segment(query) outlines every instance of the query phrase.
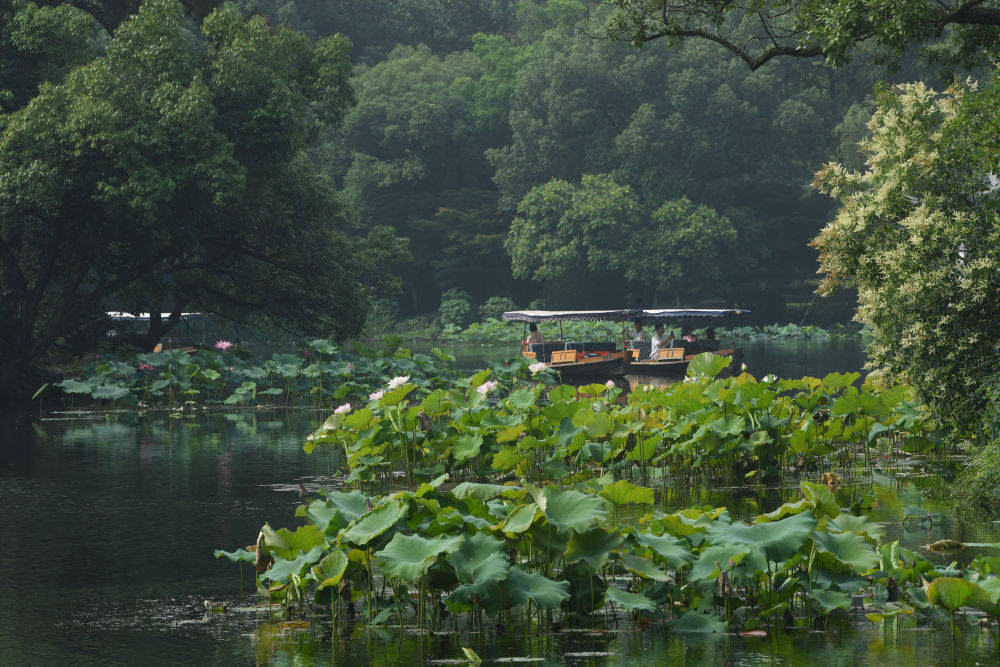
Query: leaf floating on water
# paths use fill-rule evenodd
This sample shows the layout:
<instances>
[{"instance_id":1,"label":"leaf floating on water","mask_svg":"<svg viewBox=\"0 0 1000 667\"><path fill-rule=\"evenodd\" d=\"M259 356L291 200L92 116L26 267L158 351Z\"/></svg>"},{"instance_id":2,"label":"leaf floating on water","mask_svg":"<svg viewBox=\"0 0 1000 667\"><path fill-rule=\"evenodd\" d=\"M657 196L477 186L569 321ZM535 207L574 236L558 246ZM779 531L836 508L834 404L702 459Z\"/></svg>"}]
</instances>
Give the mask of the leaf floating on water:
<instances>
[{"instance_id":1,"label":"leaf floating on water","mask_svg":"<svg viewBox=\"0 0 1000 667\"><path fill-rule=\"evenodd\" d=\"M310 628L310 622L299 620L294 620L277 623L277 627L283 630L306 630Z\"/></svg>"},{"instance_id":2,"label":"leaf floating on water","mask_svg":"<svg viewBox=\"0 0 1000 667\"><path fill-rule=\"evenodd\" d=\"M951 539L943 539L923 546L929 550L939 552L944 551L959 550L965 548L965 544L957 540Z\"/></svg>"}]
</instances>

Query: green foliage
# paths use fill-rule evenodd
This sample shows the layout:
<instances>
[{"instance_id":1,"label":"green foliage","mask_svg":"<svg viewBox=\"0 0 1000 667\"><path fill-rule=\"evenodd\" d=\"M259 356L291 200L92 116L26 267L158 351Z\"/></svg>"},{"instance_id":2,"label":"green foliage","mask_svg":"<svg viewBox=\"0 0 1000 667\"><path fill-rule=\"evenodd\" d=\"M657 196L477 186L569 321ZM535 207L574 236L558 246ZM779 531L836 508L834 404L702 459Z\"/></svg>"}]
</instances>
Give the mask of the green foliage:
<instances>
[{"instance_id":1,"label":"green foliage","mask_svg":"<svg viewBox=\"0 0 1000 667\"><path fill-rule=\"evenodd\" d=\"M268 597L291 611L304 600L327 601L336 617L345 614L379 624L388 614L432 631L441 621L433 610L444 604L454 614L486 614L497 620L530 608L587 615L612 604L629 613L667 619L669 632L729 632L774 623L775 610L789 610L784 622L807 627L826 627L830 614L846 618L854 595L861 595L875 622L938 605L952 612L964 606L977 606L995 619L1000 582L991 559L981 557L959 572L937 568L917 554L828 521L808 503L790 501L773 512L787 518L770 522L763 516L732 522L723 507L707 511L691 509L678 513L702 529L673 536L667 517L658 511L622 521L598 514L583 522L555 524L525 501L532 497L546 502L603 503L592 491L593 479L585 476L573 488L551 484L541 489L514 487L488 501L433 485L380 497L358 494L363 505L394 508L401 516L370 543L360 543L349 527L332 530L309 524L279 539L268 537L261 546L277 560L259 579L272 582L266 589ZM836 565L825 556L830 543L849 543L878 558L839 558ZM339 513L342 499L331 493L329 499L312 501L309 518ZM530 530L508 531L505 525L525 507L534 526ZM892 576L902 599L888 602L881 582ZM216 551L236 563L252 561L253 553ZM358 593L324 598L323 590L333 585ZM265 536L277 534L265 525ZM742 606L739 616L729 612Z\"/></svg>"},{"instance_id":2,"label":"green foliage","mask_svg":"<svg viewBox=\"0 0 1000 667\"><path fill-rule=\"evenodd\" d=\"M276 29L261 17L247 19L230 4L213 12L193 31L178 0L149 0L114 32L101 55L71 70L62 81L40 87L37 96L3 119L0 133L0 262L5 288L0 294L0 351L6 369L28 365L60 339L72 338L88 324L99 323L109 299L125 311L157 313L196 309L338 339L359 330L364 318L363 275L379 275L372 264L382 254L356 250L356 240L344 234L342 203L304 151L321 131L337 125L353 100L347 41L338 36L315 42L284 26ZM71 39L82 32L75 13L56 9L37 11L15 24L23 28L36 19ZM159 337L157 317L151 326L149 346Z\"/></svg>"},{"instance_id":3,"label":"green foliage","mask_svg":"<svg viewBox=\"0 0 1000 667\"><path fill-rule=\"evenodd\" d=\"M443 325L447 326L462 327L469 321L472 307L471 302L471 298L469 294L457 288L453 288L443 293L441 297L441 302L438 311L440 319Z\"/></svg>"},{"instance_id":4,"label":"green foliage","mask_svg":"<svg viewBox=\"0 0 1000 667\"><path fill-rule=\"evenodd\" d=\"M429 354L414 354L403 348L380 351L360 350L354 354L343 351L333 341L318 339L308 342L299 354L275 353L268 360L230 351L225 353L206 350L191 352L177 350L139 355L127 362L107 359L88 366L80 379L70 378L54 385L68 395L89 397L100 405L114 403L140 407L163 405L180 408L196 405L256 406L265 405L330 405L370 400L372 392L383 391L382 405L398 403L414 390L420 398L438 387L448 386L460 377L451 357L435 349ZM408 376L409 384L391 391L385 391L390 378ZM349 420L359 420L355 414Z\"/></svg>"},{"instance_id":5,"label":"green foliage","mask_svg":"<svg viewBox=\"0 0 1000 667\"><path fill-rule=\"evenodd\" d=\"M922 45L926 58L948 65L975 66L997 56L997 26L1000 22L1000 6L993 2L974 2L925 0L777 0L767 3L719 2L703 0L665 5L657 0L599 0L593 16L608 37L625 38L637 46L653 40L699 37L724 45L738 55L752 69L757 69L775 57L786 56L813 58L821 56L836 64L843 64L858 52L874 51L886 59L897 58L913 44Z\"/></svg>"},{"instance_id":6,"label":"green foliage","mask_svg":"<svg viewBox=\"0 0 1000 667\"><path fill-rule=\"evenodd\" d=\"M479 316L480 320L495 319L499 320L502 314L509 311L517 310L517 306L511 298L502 296L492 296L483 303L479 308Z\"/></svg>"},{"instance_id":7,"label":"green foliage","mask_svg":"<svg viewBox=\"0 0 1000 667\"><path fill-rule=\"evenodd\" d=\"M864 170L854 172L832 163L816 174L816 186L842 203L837 215L812 243L820 250L821 269L825 274L823 294L845 284L859 291L858 319L870 329L869 362L885 376L913 384L921 397L943 417L964 426L978 419L985 401L983 382L995 372L999 357L993 341L1000 339L1000 325L992 315L1000 306L999 253L997 239L997 187L989 175L995 168L998 135L984 129L997 126L1000 86L991 83L980 93L970 84L958 84L941 94L920 83L882 90L871 124L872 137L860 145L867 161Z\"/></svg>"}]
</instances>

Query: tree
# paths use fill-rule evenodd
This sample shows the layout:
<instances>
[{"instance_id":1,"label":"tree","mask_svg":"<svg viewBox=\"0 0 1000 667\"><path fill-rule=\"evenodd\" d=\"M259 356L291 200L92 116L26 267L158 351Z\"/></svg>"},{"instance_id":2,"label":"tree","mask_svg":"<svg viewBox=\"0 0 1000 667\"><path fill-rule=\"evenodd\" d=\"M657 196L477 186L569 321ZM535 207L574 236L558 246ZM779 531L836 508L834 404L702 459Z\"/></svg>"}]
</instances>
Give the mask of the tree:
<instances>
[{"instance_id":1,"label":"tree","mask_svg":"<svg viewBox=\"0 0 1000 667\"><path fill-rule=\"evenodd\" d=\"M98 26L92 16L70 5L45 6L23 0L0 0L0 113L17 109L37 93L39 84L46 81L57 82L71 69L88 61L98 53Z\"/></svg>"},{"instance_id":2,"label":"tree","mask_svg":"<svg viewBox=\"0 0 1000 667\"><path fill-rule=\"evenodd\" d=\"M647 210L630 187L617 184L609 175L584 175L578 185L557 179L533 189L520 204L506 243L516 276L567 286L577 308L585 300L595 305L619 302L624 287L641 296L646 304L660 304L662 294L678 305L687 305L706 295L730 297L737 269L739 235L732 222L709 207L696 205L686 198L665 202L652 211Z\"/></svg>"},{"instance_id":3,"label":"tree","mask_svg":"<svg viewBox=\"0 0 1000 667\"><path fill-rule=\"evenodd\" d=\"M1000 88L995 81L978 94L973 84L956 84L941 94L920 83L881 90L870 126L872 136L860 145L866 161L863 169L854 171L829 163L816 176L815 186L841 202L840 211L813 242L820 252L820 267L825 276L820 290L825 294L844 284L857 288L859 299L858 318L872 329L873 337L868 349L870 364L877 370L915 385L921 397L945 417L963 425L978 419L985 398L979 387L995 373L1000 361L1000 320L995 316L1000 306L1000 185L995 174L1000 143Z\"/></svg>"},{"instance_id":4,"label":"tree","mask_svg":"<svg viewBox=\"0 0 1000 667\"><path fill-rule=\"evenodd\" d=\"M734 0L723 2L715 0L595 0L593 15L603 35L615 39L626 38L636 46L659 39L699 38L719 44L737 56L753 71L779 56L814 58L821 56L835 64L846 63L854 52L866 45L890 57L900 55L912 44L923 45L929 58L952 65L972 66L988 62L1000 53L1000 3L995 0Z\"/></svg>"},{"instance_id":5,"label":"tree","mask_svg":"<svg viewBox=\"0 0 1000 667\"><path fill-rule=\"evenodd\" d=\"M518 207L518 215L514 219L505 245L510 255L515 276L541 281L567 281L580 285L588 274L597 274L624 269L626 258L624 252L629 242L628 236L639 228L643 211L631 187L618 185L608 175L584 175L578 186L558 178L532 189Z\"/></svg>"},{"instance_id":6,"label":"tree","mask_svg":"<svg viewBox=\"0 0 1000 667\"><path fill-rule=\"evenodd\" d=\"M670 295L676 306L687 305L704 296L722 297L729 301L733 292L732 283L739 280L736 268L740 261L739 236L735 224L709 207L696 205L686 198L665 203L651 213L651 224L645 234L639 234L626 267L625 276L639 285L649 285L653 292L648 298L648 303L657 304L664 303L658 294Z\"/></svg>"},{"instance_id":7,"label":"tree","mask_svg":"<svg viewBox=\"0 0 1000 667\"><path fill-rule=\"evenodd\" d=\"M376 62L384 58L398 45L416 46L422 44L430 48L437 54L470 49L475 33L507 33L512 27L515 3L504 0L396 0L389 2L382 0L240 0L241 7L248 11L270 15L278 23L286 23L315 37L344 33L355 45L357 58L364 62Z\"/></svg>"},{"instance_id":8,"label":"tree","mask_svg":"<svg viewBox=\"0 0 1000 667\"><path fill-rule=\"evenodd\" d=\"M172 325L184 309L199 309L247 320L263 320L298 331L342 337L358 330L364 321L364 289L360 276L372 258L356 250L357 242L342 234L343 210L329 181L318 172L304 152L322 126L339 122L352 100L347 40L333 37L314 44L289 28L274 28L260 16L246 20L232 5L221 8L204 19L200 36L190 33L182 6L175 0L149 0L113 34L103 55L71 71L62 83L42 85L37 96L3 120L0 149L0 349L4 391L29 389L23 382L41 355L99 318L108 305L154 313L147 344ZM173 313L164 323L156 316L162 311Z\"/></svg>"},{"instance_id":9,"label":"tree","mask_svg":"<svg viewBox=\"0 0 1000 667\"><path fill-rule=\"evenodd\" d=\"M524 56L504 38L476 36L474 50L439 57L426 47L398 47L385 61L361 71L355 81L358 103L347 115L342 128L330 136L318 156L341 183L354 212L353 223L361 227L376 224L389 225L409 240L413 261L401 270L409 298L403 308L409 313L434 309L444 288L459 287L480 300L514 287L509 267L504 260L502 245L511 216L498 212L490 165L483 155L484 148L501 145L510 138L507 117L514 76Z\"/></svg>"}]
</instances>

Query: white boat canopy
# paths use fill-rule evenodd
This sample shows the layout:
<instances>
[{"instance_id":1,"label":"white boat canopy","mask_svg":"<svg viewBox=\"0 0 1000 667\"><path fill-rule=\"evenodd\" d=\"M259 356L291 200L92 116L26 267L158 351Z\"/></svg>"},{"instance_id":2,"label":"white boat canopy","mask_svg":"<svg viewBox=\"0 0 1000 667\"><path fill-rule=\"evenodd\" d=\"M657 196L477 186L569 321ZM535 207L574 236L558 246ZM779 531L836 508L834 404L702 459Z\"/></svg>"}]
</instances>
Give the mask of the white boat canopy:
<instances>
[{"instance_id":1,"label":"white boat canopy","mask_svg":"<svg viewBox=\"0 0 1000 667\"><path fill-rule=\"evenodd\" d=\"M130 320L141 321L147 321L151 318L150 313L130 313L119 311L109 311L105 313L109 319L117 321L126 321ZM197 312L192 312L188 313L181 313L180 319L191 319L201 317L203 313ZM171 313L160 313L161 320L166 320L170 318Z\"/></svg>"},{"instance_id":2,"label":"white boat canopy","mask_svg":"<svg viewBox=\"0 0 1000 667\"><path fill-rule=\"evenodd\" d=\"M744 315L751 311L737 308L718 309L679 308L681 309L627 309L576 311L552 311L532 310L504 312L501 318L505 321L531 323L551 321L611 321L618 322L638 319L649 322L693 318L719 318Z\"/></svg>"}]
</instances>

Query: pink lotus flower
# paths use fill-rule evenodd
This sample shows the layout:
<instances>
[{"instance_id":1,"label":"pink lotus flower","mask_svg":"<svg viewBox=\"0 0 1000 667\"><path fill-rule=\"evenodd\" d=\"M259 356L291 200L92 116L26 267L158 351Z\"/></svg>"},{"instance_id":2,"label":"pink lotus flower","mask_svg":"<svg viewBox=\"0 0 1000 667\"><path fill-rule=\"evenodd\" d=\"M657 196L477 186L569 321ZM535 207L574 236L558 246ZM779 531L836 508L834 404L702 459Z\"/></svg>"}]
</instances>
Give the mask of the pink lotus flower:
<instances>
[{"instance_id":1,"label":"pink lotus flower","mask_svg":"<svg viewBox=\"0 0 1000 667\"><path fill-rule=\"evenodd\" d=\"M232 342L225 340L220 340L215 343L214 347L220 351L225 352L233 346Z\"/></svg>"},{"instance_id":2,"label":"pink lotus flower","mask_svg":"<svg viewBox=\"0 0 1000 667\"><path fill-rule=\"evenodd\" d=\"M379 400L380 399L384 396L385 392L386 391L379 390L381 391L372 392L369 397L371 401Z\"/></svg>"},{"instance_id":3,"label":"pink lotus flower","mask_svg":"<svg viewBox=\"0 0 1000 667\"><path fill-rule=\"evenodd\" d=\"M608 389L612 389L616 387L616 386L613 380L610 380L606 381L605 385Z\"/></svg>"},{"instance_id":4,"label":"pink lotus flower","mask_svg":"<svg viewBox=\"0 0 1000 667\"><path fill-rule=\"evenodd\" d=\"M477 392L481 393L485 395L488 394L497 388L497 381L486 381L477 388Z\"/></svg>"},{"instance_id":5,"label":"pink lotus flower","mask_svg":"<svg viewBox=\"0 0 1000 667\"><path fill-rule=\"evenodd\" d=\"M142 371L150 371L154 369L154 367L150 364L140 362L138 366L138 369Z\"/></svg>"},{"instance_id":6,"label":"pink lotus flower","mask_svg":"<svg viewBox=\"0 0 1000 667\"><path fill-rule=\"evenodd\" d=\"M334 409L335 414L345 414L351 411L352 407L350 403L346 403Z\"/></svg>"},{"instance_id":7,"label":"pink lotus flower","mask_svg":"<svg viewBox=\"0 0 1000 667\"><path fill-rule=\"evenodd\" d=\"M401 386L405 384L410 380L410 376L397 376L390 380L388 384L388 389L392 390Z\"/></svg>"},{"instance_id":8,"label":"pink lotus flower","mask_svg":"<svg viewBox=\"0 0 1000 667\"><path fill-rule=\"evenodd\" d=\"M350 363L347 366L348 369L353 369L354 367L354 365Z\"/></svg>"},{"instance_id":9,"label":"pink lotus flower","mask_svg":"<svg viewBox=\"0 0 1000 667\"><path fill-rule=\"evenodd\" d=\"M543 371L549 367L543 362L537 362L529 365L529 369L533 375Z\"/></svg>"}]
</instances>

